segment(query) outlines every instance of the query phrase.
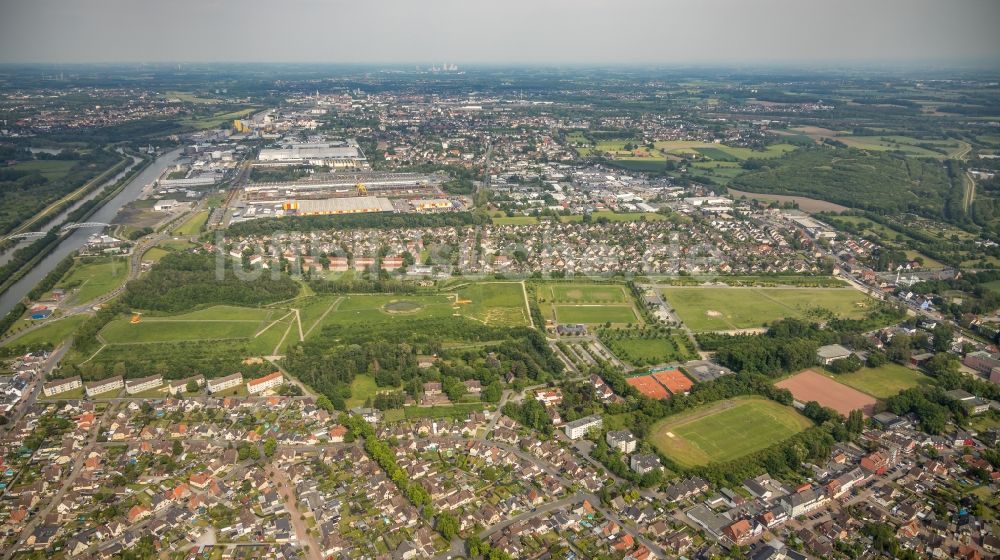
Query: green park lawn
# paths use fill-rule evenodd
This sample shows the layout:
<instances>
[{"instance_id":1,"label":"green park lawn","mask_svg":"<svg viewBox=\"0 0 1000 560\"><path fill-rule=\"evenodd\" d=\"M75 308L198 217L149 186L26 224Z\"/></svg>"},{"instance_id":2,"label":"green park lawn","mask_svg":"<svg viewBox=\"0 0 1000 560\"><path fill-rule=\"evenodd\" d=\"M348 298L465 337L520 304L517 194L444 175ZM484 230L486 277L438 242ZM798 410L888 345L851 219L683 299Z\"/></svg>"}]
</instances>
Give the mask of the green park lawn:
<instances>
[{"instance_id":1,"label":"green park lawn","mask_svg":"<svg viewBox=\"0 0 1000 560\"><path fill-rule=\"evenodd\" d=\"M761 397L752 396L730 399L708 404L661 420L651 427L649 441L660 451L681 466L691 467L732 460L770 446L810 427L813 423L792 408Z\"/></svg>"},{"instance_id":2,"label":"green park lawn","mask_svg":"<svg viewBox=\"0 0 1000 560\"><path fill-rule=\"evenodd\" d=\"M183 314L163 317L155 316L143 316L139 324L131 324L131 316L122 316L110 322L100 333L100 337L109 344L123 344L196 340L250 339L270 321L286 314L287 310L258 309L228 306L216 306Z\"/></svg>"}]
</instances>

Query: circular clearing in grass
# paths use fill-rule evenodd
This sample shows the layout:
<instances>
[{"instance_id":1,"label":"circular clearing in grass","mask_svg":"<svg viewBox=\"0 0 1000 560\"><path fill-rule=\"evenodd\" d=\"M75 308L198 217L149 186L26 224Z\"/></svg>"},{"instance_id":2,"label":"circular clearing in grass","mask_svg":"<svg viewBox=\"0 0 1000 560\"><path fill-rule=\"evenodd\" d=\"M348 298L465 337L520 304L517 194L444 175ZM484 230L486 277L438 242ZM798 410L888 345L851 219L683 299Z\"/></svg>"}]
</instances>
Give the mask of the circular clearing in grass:
<instances>
[{"instance_id":1,"label":"circular clearing in grass","mask_svg":"<svg viewBox=\"0 0 1000 560\"><path fill-rule=\"evenodd\" d=\"M388 313L395 314L401 314L414 313L420 310L423 306L417 302L409 300L394 300L384 305L383 310Z\"/></svg>"}]
</instances>

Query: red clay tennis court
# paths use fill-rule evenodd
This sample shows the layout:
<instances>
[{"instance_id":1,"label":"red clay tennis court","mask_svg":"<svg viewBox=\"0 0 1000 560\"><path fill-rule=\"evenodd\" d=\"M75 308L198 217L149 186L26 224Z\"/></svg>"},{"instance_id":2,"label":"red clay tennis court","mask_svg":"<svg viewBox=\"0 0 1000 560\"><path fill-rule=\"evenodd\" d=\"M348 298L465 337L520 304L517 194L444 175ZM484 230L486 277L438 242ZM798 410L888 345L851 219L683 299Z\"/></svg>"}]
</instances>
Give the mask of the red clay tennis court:
<instances>
[{"instance_id":1,"label":"red clay tennis court","mask_svg":"<svg viewBox=\"0 0 1000 560\"><path fill-rule=\"evenodd\" d=\"M672 393L676 394L689 392L693 386L693 382L677 369L667 369L652 373L652 377L659 382Z\"/></svg>"},{"instance_id":2,"label":"red clay tennis court","mask_svg":"<svg viewBox=\"0 0 1000 560\"><path fill-rule=\"evenodd\" d=\"M627 383L634 387L645 396L655 399L668 399L670 395L665 388L650 375L635 377L626 379Z\"/></svg>"},{"instance_id":3,"label":"red clay tennis court","mask_svg":"<svg viewBox=\"0 0 1000 560\"><path fill-rule=\"evenodd\" d=\"M868 417L873 414L877 400L873 397L838 382L831 378L811 370L805 370L793 376L776 383L777 387L790 390L796 401L803 403L815 401L823 406L832 408L846 417L852 410L861 409Z\"/></svg>"}]
</instances>

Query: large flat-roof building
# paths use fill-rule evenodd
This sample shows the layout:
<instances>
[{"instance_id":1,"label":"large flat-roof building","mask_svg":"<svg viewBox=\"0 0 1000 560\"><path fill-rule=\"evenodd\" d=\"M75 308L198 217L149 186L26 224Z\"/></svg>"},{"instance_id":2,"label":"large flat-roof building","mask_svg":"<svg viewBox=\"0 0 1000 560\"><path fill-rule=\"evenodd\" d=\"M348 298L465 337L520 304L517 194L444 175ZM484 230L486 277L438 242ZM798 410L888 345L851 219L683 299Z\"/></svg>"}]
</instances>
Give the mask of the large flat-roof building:
<instances>
[{"instance_id":1,"label":"large flat-roof building","mask_svg":"<svg viewBox=\"0 0 1000 560\"><path fill-rule=\"evenodd\" d=\"M564 428L567 437L571 439L577 439L586 435L591 429L600 428L603 424L601 416L595 415L584 417L566 424Z\"/></svg>"},{"instance_id":2,"label":"large flat-roof building","mask_svg":"<svg viewBox=\"0 0 1000 560\"><path fill-rule=\"evenodd\" d=\"M85 384L85 391L88 397L92 397L97 395L106 393L117 390L121 390L124 386L123 376L115 376L113 377L104 379L88 383Z\"/></svg>"},{"instance_id":3,"label":"large flat-roof building","mask_svg":"<svg viewBox=\"0 0 1000 560\"><path fill-rule=\"evenodd\" d=\"M306 199L287 202L283 205L286 213L293 213L299 215L329 215L344 214L390 212L394 211L393 203L387 198L371 196L318 199Z\"/></svg>"},{"instance_id":4,"label":"large flat-roof building","mask_svg":"<svg viewBox=\"0 0 1000 560\"><path fill-rule=\"evenodd\" d=\"M283 384L284 380L283 376L281 372L275 372L268 375L247 382L247 389L250 394L258 394Z\"/></svg>"},{"instance_id":5,"label":"large flat-roof building","mask_svg":"<svg viewBox=\"0 0 1000 560\"><path fill-rule=\"evenodd\" d=\"M313 142L292 144L279 148L262 149L258 156L258 161L263 163L291 165L301 164L322 165L337 168L362 168L367 167L367 162L361 150L355 145L325 142Z\"/></svg>"},{"instance_id":6,"label":"large flat-roof building","mask_svg":"<svg viewBox=\"0 0 1000 560\"><path fill-rule=\"evenodd\" d=\"M74 376L69 378L52 380L43 385L43 394L48 397L74 390L82 386L82 381L80 376Z\"/></svg>"},{"instance_id":7,"label":"large flat-roof building","mask_svg":"<svg viewBox=\"0 0 1000 560\"><path fill-rule=\"evenodd\" d=\"M163 380L161 375L155 375L142 378L125 380L125 389L128 394L135 394L157 388L163 385Z\"/></svg>"},{"instance_id":8,"label":"large flat-roof building","mask_svg":"<svg viewBox=\"0 0 1000 560\"><path fill-rule=\"evenodd\" d=\"M221 378L209 379L207 382L207 388L210 393L215 393L239 386L243 383L242 374L238 372Z\"/></svg>"}]
</instances>

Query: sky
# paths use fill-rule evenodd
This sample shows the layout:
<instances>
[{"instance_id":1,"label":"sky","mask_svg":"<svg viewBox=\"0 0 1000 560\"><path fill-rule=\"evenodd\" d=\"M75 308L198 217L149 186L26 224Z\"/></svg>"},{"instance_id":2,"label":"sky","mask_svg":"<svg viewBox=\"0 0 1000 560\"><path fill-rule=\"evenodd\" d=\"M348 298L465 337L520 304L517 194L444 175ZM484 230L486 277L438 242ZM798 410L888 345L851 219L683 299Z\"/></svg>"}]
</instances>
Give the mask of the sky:
<instances>
[{"instance_id":1,"label":"sky","mask_svg":"<svg viewBox=\"0 0 1000 560\"><path fill-rule=\"evenodd\" d=\"M1000 0L321 0L0 0L0 63L155 62L269 62L413 64L638 64L683 65L715 63L882 63L923 61L1000 66Z\"/></svg>"}]
</instances>

